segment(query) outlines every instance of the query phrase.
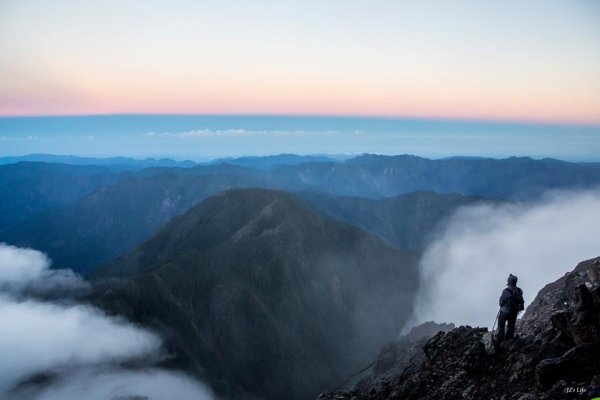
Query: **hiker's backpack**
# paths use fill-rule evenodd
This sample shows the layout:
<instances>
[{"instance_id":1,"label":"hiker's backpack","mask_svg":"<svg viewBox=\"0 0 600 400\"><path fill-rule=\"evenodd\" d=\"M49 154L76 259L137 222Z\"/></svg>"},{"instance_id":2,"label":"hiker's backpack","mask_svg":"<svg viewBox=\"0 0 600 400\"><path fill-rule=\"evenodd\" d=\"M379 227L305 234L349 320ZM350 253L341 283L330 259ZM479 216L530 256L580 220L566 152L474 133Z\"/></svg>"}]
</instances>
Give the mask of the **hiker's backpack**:
<instances>
[{"instance_id":1,"label":"hiker's backpack","mask_svg":"<svg viewBox=\"0 0 600 400\"><path fill-rule=\"evenodd\" d=\"M520 288L513 288L508 288L511 292L511 296L507 300L507 304L510 314L516 314L524 310L524 301L522 291Z\"/></svg>"}]
</instances>

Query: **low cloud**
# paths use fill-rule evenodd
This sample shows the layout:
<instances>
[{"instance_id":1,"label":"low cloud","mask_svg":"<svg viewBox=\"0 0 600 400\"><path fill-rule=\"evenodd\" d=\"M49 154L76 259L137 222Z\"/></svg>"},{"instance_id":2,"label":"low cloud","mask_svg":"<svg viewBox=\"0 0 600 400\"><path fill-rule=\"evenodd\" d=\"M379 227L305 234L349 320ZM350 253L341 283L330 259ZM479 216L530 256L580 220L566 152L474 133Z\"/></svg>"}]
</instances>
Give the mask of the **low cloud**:
<instances>
[{"instance_id":1,"label":"low cloud","mask_svg":"<svg viewBox=\"0 0 600 400\"><path fill-rule=\"evenodd\" d=\"M42 392L34 393L35 400L59 400L74 399L97 400L144 400L165 399L201 400L210 399L206 389L196 381L182 374L159 369L148 369L140 371L131 371L114 369L106 371L100 370L88 369L86 370L72 373L58 380ZM20 399L31 399L25 389Z\"/></svg>"},{"instance_id":2,"label":"low cloud","mask_svg":"<svg viewBox=\"0 0 600 400\"><path fill-rule=\"evenodd\" d=\"M49 269L50 261L40 252L0 244L0 340L0 398L20 400L71 399L110 399L131 396L146 396L150 399L211 399L209 392L203 385L184 374L153 367L164 357L161 340L156 334L118 318L106 316L103 312L91 306L76 303L71 296L88 288L86 282L70 271ZM124 364L138 365L136 369L125 369ZM42 385L39 377L45 377Z\"/></svg>"},{"instance_id":3,"label":"low cloud","mask_svg":"<svg viewBox=\"0 0 600 400\"><path fill-rule=\"evenodd\" d=\"M203 129L178 132L161 132L163 133L150 132L146 133L146 136L159 138L164 137L170 138L174 137L185 138L227 137L254 137L258 136L275 137L313 136L334 135L340 133L336 131L317 131L295 130L258 130L236 129L219 130Z\"/></svg>"},{"instance_id":4,"label":"low cloud","mask_svg":"<svg viewBox=\"0 0 600 400\"><path fill-rule=\"evenodd\" d=\"M510 272L519 277L518 286L523 289L526 305L532 301L542 287L570 271L580 261L598 256L600 252L600 190L576 192L555 192L534 203L511 205L483 205L464 208L454 214L436 240L428 247L420 263L421 284L412 319L406 328L428 320L492 327L498 310L498 299Z\"/></svg>"},{"instance_id":5,"label":"low cloud","mask_svg":"<svg viewBox=\"0 0 600 400\"><path fill-rule=\"evenodd\" d=\"M0 141L29 141L41 139L39 138L41 137L37 136L27 135L29 136L0 136Z\"/></svg>"},{"instance_id":6,"label":"low cloud","mask_svg":"<svg viewBox=\"0 0 600 400\"><path fill-rule=\"evenodd\" d=\"M48 269L51 262L45 254L31 249L19 248L0 243L0 293L9 293L15 296L70 297L87 292L90 288L89 284L72 271L63 269L55 270Z\"/></svg>"}]
</instances>

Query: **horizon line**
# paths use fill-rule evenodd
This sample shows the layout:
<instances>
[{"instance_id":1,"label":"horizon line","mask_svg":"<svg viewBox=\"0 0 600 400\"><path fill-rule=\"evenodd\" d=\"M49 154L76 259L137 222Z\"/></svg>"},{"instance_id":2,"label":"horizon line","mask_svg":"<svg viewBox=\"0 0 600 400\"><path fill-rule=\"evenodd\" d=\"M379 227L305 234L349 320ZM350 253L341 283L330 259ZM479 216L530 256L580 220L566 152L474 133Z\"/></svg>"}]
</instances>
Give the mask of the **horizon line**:
<instances>
[{"instance_id":1,"label":"horizon line","mask_svg":"<svg viewBox=\"0 0 600 400\"><path fill-rule=\"evenodd\" d=\"M577 164L586 163L600 163L600 160L577 161L551 156L514 155L496 156L485 156L463 155L457 154L449 156L439 157L434 157L413 153L388 153L370 152L348 153L297 153L293 152L271 153L259 155L250 155L209 156L199 157L207 161L196 161L192 159L194 157L179 157L172 155L157 155L141 157L122 155L117 154L111 155L83 155L72 153L40 153L30 153L18 155L0 155L0 159L13 158L21 158L33 156L74 157L74 158L103 160L120 158L138 161L154 160L158 161L166 159L178 162L184 162L189 161L201 166L204 162L220 161L227 164L227 160L233 160L243 158L261 158L283 156L316 157L332 157L330 161L335 161L337 157L348 157L342 161L338 158L338 162L344 162L355 158L367 156L390 157L414 157L433 161L455 159L492 160L502 161L512 159L528 159L536 161L550 160ZM37 161L19 161L23 162L62 163L58 162Z\"/></svg>"},{"instance_id":2,"label":"horizon line","mask_svg":"<svg viewBox=\"0 0 600 400\"><path fill-rule=\"evenodd\" d=\"M389 115L369 114L343 114L277 113L270 114L264 113L194 113L184 112L180 113L168 112L119 112L117 113L93 113L71 114L0 114L0 119L31 119L54 118L81 118L104 117L142 117L146 116L167 117L238 117L259 118L272 117L288 118L343 119L372 120L422 121L477 123L497 124L520 125L551 126L570 126L600 128L600 120L594 121L553 120L513 118L497 118L446 116Z\"/></svg>"}]
</instances>

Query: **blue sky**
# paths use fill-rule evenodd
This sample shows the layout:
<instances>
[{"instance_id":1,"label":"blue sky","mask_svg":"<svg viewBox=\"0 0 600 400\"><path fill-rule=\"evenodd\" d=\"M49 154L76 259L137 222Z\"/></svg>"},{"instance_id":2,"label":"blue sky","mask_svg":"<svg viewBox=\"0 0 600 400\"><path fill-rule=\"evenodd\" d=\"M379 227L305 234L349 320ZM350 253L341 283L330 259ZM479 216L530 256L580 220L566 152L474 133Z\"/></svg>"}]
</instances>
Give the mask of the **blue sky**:
<instances>
[{"instance_id":1,"label":"blue sky","mask_svg":"<svg viewBox=\"0 0 600 400\"><path fill-rule=\"evenodd\" d=\"M0 155L44 153L98 156L166 156L191 159L283 153L410 153L429 157L466 156L513 156L552 157L571 160L600 161L600 0L515 0L493 1L469 0L444 1L434 0L221 0L217 1L169 0L0 0L0 117ZM9 118L47 116L51 118Z\"/></svg>"},{"instance_id":2,"label":"blue sky","mask_svg":"<svg viewBox=\"0 0 600 400\"><path fill-rule=\"evenodd\" d=\"M578 161L600 161L600 125L559 125L449 120L337 117L233 116L169 115L121 115L117 116L19 118L0 118L0 156L9 156L42 153L93 156L172 157L178 159L202 160L220 157L287 153L308 154L358 154L367 152L385 154L412 154L434 158L454 156L485 156L489 157L526 156L537 158L549 157Z\"/></svg>"}]
</instances>

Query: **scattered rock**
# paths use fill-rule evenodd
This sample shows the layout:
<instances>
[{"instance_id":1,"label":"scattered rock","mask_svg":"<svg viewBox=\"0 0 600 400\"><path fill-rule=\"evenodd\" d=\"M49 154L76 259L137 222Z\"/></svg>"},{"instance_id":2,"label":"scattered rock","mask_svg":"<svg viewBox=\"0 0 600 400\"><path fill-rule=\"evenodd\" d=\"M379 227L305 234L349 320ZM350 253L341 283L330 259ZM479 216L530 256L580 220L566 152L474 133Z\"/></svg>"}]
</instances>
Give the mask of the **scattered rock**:
<instances>
[{"instance_id":1,"label":"scattered rock","mask_svg":"<svg viewBox=\"0 0 600 400\"><path fill-rule=\"evenodd\" d=\"M579 264L575 270L543 288L530 306L520 324L520 337L505 341L495 347L491 333L487 329L462 326L446 332L439 332L423 343L418 341L414 346L420 349L402 350L404 354L420 352L421 358L402 357L403 363L398 363L399 356L398 347L386 346L378 359L376 371L385 371L386 385L374 384L377 375L370 377L359 390L342 391L322 394L319 400L369 400L400 399L404 400L471 399L514 399L521 400L587 398L600 395L600 280L600 265L591 260Z\"/></svg>"},{"instance_id":2,"label":"scattered rock","mask_svg":"<svg viewBox=\"0 0 600 400\"><path fill-rule=\"evenodd\" d=\"M495 354L495 350L493 336L491 332L489 332L484 335L482 339L485 349L486 353L491 355Z\"/></svg>"}]
</instances>

